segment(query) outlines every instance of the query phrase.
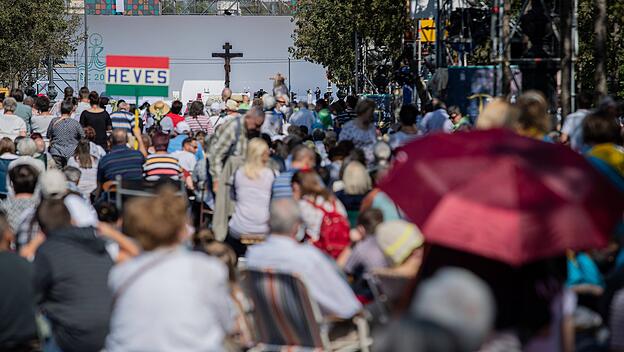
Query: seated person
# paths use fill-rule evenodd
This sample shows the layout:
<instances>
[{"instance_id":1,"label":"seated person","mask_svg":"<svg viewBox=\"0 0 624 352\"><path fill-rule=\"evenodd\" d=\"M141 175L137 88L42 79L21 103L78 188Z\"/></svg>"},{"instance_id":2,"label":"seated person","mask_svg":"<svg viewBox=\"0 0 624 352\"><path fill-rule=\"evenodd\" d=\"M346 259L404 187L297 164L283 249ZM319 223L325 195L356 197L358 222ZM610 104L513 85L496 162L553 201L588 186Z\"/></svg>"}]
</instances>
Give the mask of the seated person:
<instances>
[{"instance_id":1,"label":"seated person","mask_svg":"<svg viewBox=\"0 0 624 352\"><path fill-rule=\"evenodd\" d=\"M310 244L302 244L297 240L301 223L301 214L297 202L288 198L272 201L269 222L270 234L265 242L250 247L247 252L247 264L249 268L262 269L269 269L298 274L306 285L310 295L319 305L323 313L345 319L351 318L361 310L361 305L347 283L336 269L334 263L317 248Z\"/></svg>"}]
</instances>

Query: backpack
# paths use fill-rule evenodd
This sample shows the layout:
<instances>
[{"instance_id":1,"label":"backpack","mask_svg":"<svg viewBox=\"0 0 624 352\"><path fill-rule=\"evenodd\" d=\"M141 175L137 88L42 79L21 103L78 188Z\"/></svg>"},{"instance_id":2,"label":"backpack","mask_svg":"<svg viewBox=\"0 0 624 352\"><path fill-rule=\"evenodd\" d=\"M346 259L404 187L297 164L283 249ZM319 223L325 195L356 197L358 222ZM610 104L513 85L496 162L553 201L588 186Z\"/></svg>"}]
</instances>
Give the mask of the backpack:
<instances>
[{"instance_id":1,"label":"backpack","mask_svg":"<svg viewBox=\"0 0 624 352\"><path fill-rule=\"evenodd\" d=\"M319 240L312 243L322 251L328 254L333 258L336 259L345 248L350 245L350 226L347 218L338 212L335 199L333 202L331 211L327 211L323 206L319 206L315 202L308 200L311 205L323 212L323 216L321 224Z\"/></svg>"}]
</instances>

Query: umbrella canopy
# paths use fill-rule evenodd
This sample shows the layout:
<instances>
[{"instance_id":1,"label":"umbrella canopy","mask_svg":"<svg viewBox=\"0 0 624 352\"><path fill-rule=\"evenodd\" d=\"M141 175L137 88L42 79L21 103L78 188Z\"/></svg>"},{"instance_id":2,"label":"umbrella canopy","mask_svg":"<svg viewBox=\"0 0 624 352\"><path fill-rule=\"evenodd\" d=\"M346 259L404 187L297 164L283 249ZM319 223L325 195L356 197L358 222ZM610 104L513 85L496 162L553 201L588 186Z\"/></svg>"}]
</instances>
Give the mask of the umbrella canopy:
<instances>
[{"instance_id":1,"label":"umbrella canopy","mask_svg":"<svg viewBox=\"0 0 624 352\"><path fill-rule=\"evenodd\" d=\"M391 197L411 221L419 225L427 241L487 257L517 266L539 259L562 254L566 249L579 250L604 246L618 221L622 219L624 200L621 193L580 155L565 147L520 136L508 130L488 130L462 133L432 135L411 143L398 153L392 169L381 185L381 189Z\"/></svg>"}]
</instances>

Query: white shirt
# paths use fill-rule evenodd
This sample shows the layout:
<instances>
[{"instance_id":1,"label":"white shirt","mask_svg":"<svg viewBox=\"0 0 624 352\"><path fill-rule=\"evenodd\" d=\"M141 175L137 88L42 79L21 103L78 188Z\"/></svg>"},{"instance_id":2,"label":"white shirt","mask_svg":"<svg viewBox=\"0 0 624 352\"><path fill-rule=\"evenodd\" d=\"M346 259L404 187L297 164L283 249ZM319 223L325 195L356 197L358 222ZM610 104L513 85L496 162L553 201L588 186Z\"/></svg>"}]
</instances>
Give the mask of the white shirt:
<instances>
[{"instance_id":1,"label":"white shirt","mask_svg":"<svg viewBox=\"0 0 624 352\"><path fill-rule=\"evenodd\" d=\"M427 113L423 118L420 124L420 130L425 134L437 132L441 132L450 133L453 131L453 124L449 117L448 113L443 109L439 109L432 112Z\"/></svg>"},{"instance_id":2,"label":"white shirt","mask_svg":"<svg viewBox=\"0 0 624 352\"><path fill-rule=\"evenodd\" d=\"M183 150L172 153L171 156L172 156L178 159L180 166L185 170L190 173L192 173L197 163L197 159L195 155L193 153Z\"/></svg>"},{"instance_id":3,"label":"white shirt","mask_svg":"<svg viewBox=\"0 0 624 352\"><path fill-rule=\"evenodd\" d=\"M89 103L81 101L79 101L76 107L76 109L73 115L72 114L72 118L78 121L80 120L80 117L82 113L83 112L90 109L91 107L91 105Z\"/></svg>"},{"instance_id":4,"label":"white shirt","mask_svg":"<svg viewBox=\"0 0 624 352\"><path fill-rule=\"evenodd\" d=\"M233 323L232 307L229 292L227 268L218 260L198 252L192 252L180 246L169 253L167 248L146 252L124 263L114 266L109 275L109 286L113 292L117 292L136 272L157 258L162 258L155 266L146 270L121 292L112 311L109 334L106 340L106 352L131 351L223 351L223 340ZM169 256L164 259L160 256Z\"/></svg>"},{"instance_id":5,"label":"white shirt","mask_svg":"<svg viewBox=\"0 0 624 352\"><path fill-rule=\"evenodd\" d=\"M313 113L309 110L305 108L301 108L301 109L293 114L290 119L290 124L298 126L306 126L308 129L308 133L311 134L313 133L312 126L315 121L315 117Z\"/></svg>"},{"instance_id":6,"label":"white shirt","mask_svg":"<svg viewBox=\"0 0 624 352\"><path fill-rule=\"evenodd\" d=\"M332 314L344 319L352 317L361 310L362 306L334 263L318 249L310 244L300 244L291 238L279 235L270 235L265 242L249 247L247 254L247 264L249 268L264 269L272 269L288 273L298 274L305 284L311 298L315 300L325 314Z\"/></svg>"},{"instance_id":7,"label":"white shirt","mask_svg":"<svg viewBox=\"0 0 624 352\"><path fill-rule=\"evenodd\" d=\"M12 114L4 114L0 116L0 138L9 137L12 141L21 134L25 134L27 130L26 124L23 119L16 115Z\"/></svg>"},{"instance_id":8,"label":"white shirt","mask_svg":"<svg viewBox=\"0 0 624 352\"><path fill-rule=\"evenodd\" d=\"M581 109L575 112L568 115L565 120L561 132L569 137L570 146L573 150L580 151L583 145L583 122L586 117L589 113L589 110Z\"/></svg>"}]
</instances>

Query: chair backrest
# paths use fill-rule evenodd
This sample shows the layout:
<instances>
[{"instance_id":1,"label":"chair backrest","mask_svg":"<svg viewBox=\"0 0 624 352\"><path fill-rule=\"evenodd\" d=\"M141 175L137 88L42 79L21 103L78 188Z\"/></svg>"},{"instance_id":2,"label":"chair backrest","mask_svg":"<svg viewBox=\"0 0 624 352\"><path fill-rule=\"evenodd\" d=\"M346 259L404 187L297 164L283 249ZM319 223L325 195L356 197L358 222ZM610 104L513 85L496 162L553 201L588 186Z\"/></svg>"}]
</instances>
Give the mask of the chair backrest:
<instances>
[{"instance_id":1,"label":"chair backrest","mask_svg":"<svg viewBox=\"0 0 624 352\"><path fill-rule=\"evenodd\" d=\"M320 325L322 318L318 306L311 299L303 282L295 275L267 270L247 269L242 273L243 281L243 289L254 305L254 317L259 343L278 350L282 347L291 346L305 347L315 349L324 349Z\"/></svg>"},{"instance_id":2,"label":"chair backrest","mask_svg":"<svg viewBox=\"0 0 624 352\"><path fill-rule=\"evenodd\" d=\"M117 209L121 210L125 201L132 197L150 197L154 196L159 188L165 184L169 184L179 189L177 193L183 196L186 196L185 187L183 181L175 181L168 179L164 179L160 181L152 182L154 181L136 180L124 180L119 174L115 181L115 201Z\"/></svg>"},{"instance_id":3,"label":"chair backrest","mask_svg":"<svg viewBox=\"0 0 624 352\"><path fill-rule=\"evenodd\" d=\"M364 277L367 282L373 296L374 302L373 304L376 305L377 320L384 324L388 322L392 311L396 308L406 291L405 291L409 284L414 278L373 272L374 273L367 273Z\"/></svg>"}]
</instances>

